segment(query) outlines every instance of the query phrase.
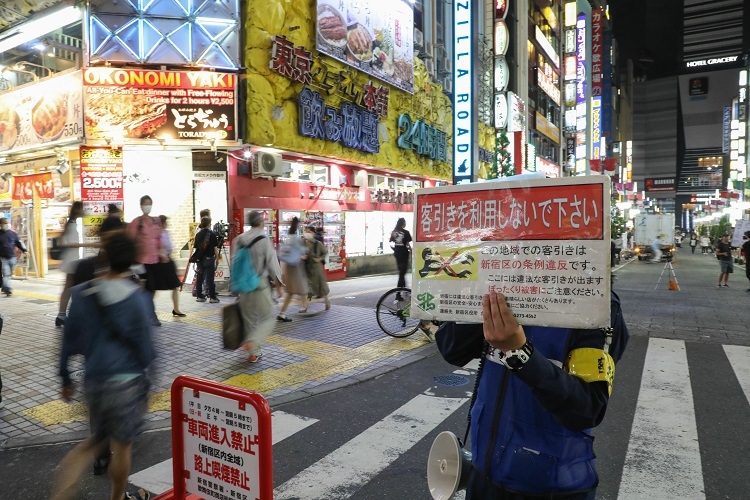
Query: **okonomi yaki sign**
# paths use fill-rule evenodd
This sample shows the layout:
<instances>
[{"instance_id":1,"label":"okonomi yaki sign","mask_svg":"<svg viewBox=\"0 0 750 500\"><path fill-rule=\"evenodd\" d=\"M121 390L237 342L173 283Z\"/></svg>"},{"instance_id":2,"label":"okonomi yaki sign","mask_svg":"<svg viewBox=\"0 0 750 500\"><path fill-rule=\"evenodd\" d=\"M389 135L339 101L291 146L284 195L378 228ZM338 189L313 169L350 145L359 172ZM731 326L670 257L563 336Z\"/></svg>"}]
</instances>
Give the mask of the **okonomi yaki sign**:
<instances>
[{"instance_id":1,"label":"okonomi yaki sign","mask_svg":"<svg viewBox=\"0 0 750 500\"><path fill-rule=\"evenodd\" d=\"M413 286L411 314L417 318L482 323L482 297L492 291L502 292L520 324L527 325L585 328L609 327L610 320L610 183L605 175L579 178L549 179L521 179L418 190L416 194Z\"/></svg>"}]
</instances>

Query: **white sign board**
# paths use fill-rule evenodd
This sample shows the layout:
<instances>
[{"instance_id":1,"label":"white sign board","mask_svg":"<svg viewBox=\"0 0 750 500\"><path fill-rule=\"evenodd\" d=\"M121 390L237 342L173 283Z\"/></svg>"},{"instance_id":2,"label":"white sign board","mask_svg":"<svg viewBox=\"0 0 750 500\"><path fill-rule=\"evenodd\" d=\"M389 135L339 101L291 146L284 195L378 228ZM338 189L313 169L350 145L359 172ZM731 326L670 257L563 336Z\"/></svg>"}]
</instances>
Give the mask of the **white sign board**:
<instances>
[{"instance_id":1,"label":"white sign board","mask_svg":"<svg viewBox=\"0 0 750 500\"><path fill-rule=\"evenodd\" d=\"M196 391L184 389L182 411L188 417L183 430L184 452L184 466L187 473L186 485L187 491L206 499L260 499L260 472L258 422L258 412L252 405L202 392L196 398Z\"/></svg>"},{"instance_id":2,"label":"white sign board","mask_svg":"<svg viewBox=\"0 0 750 500\"><path fill-rule=\"evenodd\" d=\"M731 246L738 248L742 246L743 242L742 238L745 232L750 230L750 221L748 220L738 219L735 224L733 235L731 242Z\"/></svg>"},{"instance_id":3,"label":"white sign board","mask_svg":"<svg viewBox=\"0 0 750 500\"><path fill-rule=\"evenodd\" d=\"M552 179L524 179L426 189L416 191L413 285L411 315L417 318L481 323L482 319L482 297L492 290L503 293L520 324L562 327L587 328L609 327L610 321L610 183L605 176Z\"/></svg>"}]
</instances>

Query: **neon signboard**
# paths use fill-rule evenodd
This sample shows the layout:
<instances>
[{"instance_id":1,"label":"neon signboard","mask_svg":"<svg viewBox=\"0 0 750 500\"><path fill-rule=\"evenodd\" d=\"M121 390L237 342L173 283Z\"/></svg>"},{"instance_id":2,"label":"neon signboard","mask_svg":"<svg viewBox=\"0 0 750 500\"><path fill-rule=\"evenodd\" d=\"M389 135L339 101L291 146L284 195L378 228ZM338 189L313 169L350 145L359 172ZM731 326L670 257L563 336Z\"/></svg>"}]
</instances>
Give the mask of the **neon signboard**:
<instances>
[{"instance_id":1,"label":"neon signboard","mask_svg":"<svg viewBox=\"0 0 750 500\"><path fill-rule=\"evenodd\" d=\"M472 9L472 0L457 1L454 4L453 34L454 38L453 65L454 98L453 117L454 128L453 133L453 179L455 184L470 182L474 179L474 163L473 159L475 128L473 89L474 71L472 66L473 56L472 38L473 34Z\"/></svg>"}]
</instances>

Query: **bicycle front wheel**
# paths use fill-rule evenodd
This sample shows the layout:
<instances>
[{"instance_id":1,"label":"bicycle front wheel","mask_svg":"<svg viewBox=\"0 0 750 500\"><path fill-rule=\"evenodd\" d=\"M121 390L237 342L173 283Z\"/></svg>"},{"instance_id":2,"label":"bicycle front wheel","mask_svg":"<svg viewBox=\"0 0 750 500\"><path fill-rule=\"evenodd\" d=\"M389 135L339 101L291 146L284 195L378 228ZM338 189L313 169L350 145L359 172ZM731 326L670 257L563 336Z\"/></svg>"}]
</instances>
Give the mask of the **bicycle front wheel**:
<instances>
[{"instance_id":1,"label":"bicycle front wheel","mask_svg":"<svg viewBox=\"0 0 750 500\"><path fill-rule=\"evenodd\" d=\"M409 336L416 332L421 321L410 316L411 292L410 288L394 288L385 293L379 300L376 307L376 315L378 324L385 333L393 337L401 338Z\"/></svg>"}]
</instances>

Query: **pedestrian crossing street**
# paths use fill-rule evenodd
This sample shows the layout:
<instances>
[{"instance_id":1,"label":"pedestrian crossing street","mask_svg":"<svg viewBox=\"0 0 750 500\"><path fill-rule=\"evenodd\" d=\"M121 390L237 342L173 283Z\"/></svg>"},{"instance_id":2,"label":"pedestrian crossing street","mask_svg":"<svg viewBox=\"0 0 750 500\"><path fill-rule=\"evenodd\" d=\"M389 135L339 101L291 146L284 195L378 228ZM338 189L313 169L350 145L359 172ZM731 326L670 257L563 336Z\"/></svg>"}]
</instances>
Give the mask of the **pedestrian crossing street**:
<instances>
[{"instance_id":1,"label":"pedestrian crossing street","mask_svg":"<svg viewBox=\"0 0 750 500\"><path fill-rule=\"evenodd\" d=\"M705 359L689 353L712 352L703 344L670 339L640 338L642 348L629 348L626 356L638 357L643 369L618 374L615 391L605 422L607 429L619 429L628 434L617 439L611 430L604 435L596 430L596 447L601 478L597 498L630 500L643 499L672 499L741 498L720 490L731 491L736 486L738 492L748 484L747 474L734 478L712 477L713 472L729 464L711 463L716 455L728 459L732 451L712 452L716 432L732 433L733 429L704 429L708 417L696 408L734 408L742 415L750 414L750 347L728 345L711 347L725 356L709 356ZM431 499L426 482L427 451L437 432L451 430L462 437L470 393L474 378L458 396L446 397L429 388L407 400L396 409L379 415L380 407L372 404L367 414L376 414L375 421L355 430L351 437L321 450L307 462L302 458L294 470L275 486L274 499L279 500L321 500L386 498L375 495L365 487L397 461L409 460L416 465L401 476L389 476L388 480L423 485L423 494L413 499ZM286 440L299 438L303 442L314 438L316 443L327 443L318 437L336 428L335 423L277 409L272 415L274 463L292 463L277 453ZM133 474L130 483L157 493L171 489L171 459ZM731 401L725 400L725 394L712 394L711 386L690 379L698 367L701 378L705 377L703 362L734 376L737 380L723 381L732 389ZM745 435L721 436L742 449L750 449L750 436ZM629 401L625 393L617 400L617 383L631 384L637 397ZM455 370L455 374L474 375L475 364L467 370ZM618 471L607 470L607 464L617 464ZM452 498L463 498L462 492ZM618 412L611 412L616 403Z\"/></svg>"}]
</instances>

